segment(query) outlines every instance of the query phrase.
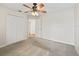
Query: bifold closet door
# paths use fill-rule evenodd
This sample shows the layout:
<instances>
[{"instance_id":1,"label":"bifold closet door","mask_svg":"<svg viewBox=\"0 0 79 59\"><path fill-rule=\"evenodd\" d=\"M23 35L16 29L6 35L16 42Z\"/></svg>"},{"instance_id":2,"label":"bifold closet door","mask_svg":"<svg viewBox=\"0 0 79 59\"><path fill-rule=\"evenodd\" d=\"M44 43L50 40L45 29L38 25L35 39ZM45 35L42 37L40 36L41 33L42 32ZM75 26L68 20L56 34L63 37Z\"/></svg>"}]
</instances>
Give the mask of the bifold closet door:
<instances>
[{"instance_id":1,"label":"bifold closet door","mask_svg":"<svg viewBox=\"0 0 79 59\"><path fill-rule=\"evenodd\" d=\"M16 34L17 38L16 36L18 42L19 41L20 41L25 39L26 35L26 22L25 24L26 20L25 19L21 17L17 17L16 24L16 32L17 30Z\"/></svg>"},{"instance_id":2,"label":"bifold closet door","mask_svg":"<svg viewBox=\"0 0 79 59\"><path fill-rule=\"evenodd\" d=\"M18 16L8 15L7 20L7 21L6 25L7 23L6 28L6 40L8 44L9 44L20 41L25 39L26 33L26 26L25 22L23 18Z\"/></svg>"},{"instance_id":3,"label":"bifold closet door","mask_svg":"<svg viewBox=\"0 0 79 59\"><path fill-rule=\"evenodd\" d=\"M35 31L35 27L36 21L37 20L31 19L29 21L29 30L31 34L36 33Z\"/></svg>"},{"instance_id":4,"label":"bifold closet door","mask_svg":"<svg viewBox=\"0 0 79 59\"><path fill-rule=\"evenodd\" d=\"M42 24L41 19L40 18L36 20L35 29L36 29L37 37L42 37L40 36L42 31L42 26L41 28Z\"/></svg>"},{"instance_id":5,"label":"bifold closet door","mask_svg":"<svg viewBox=\"0 0 79 59\"><path fill-rule=\"evenodd\" d=\"M17 33L16 24L17 24L16 21L17 18L14 16L9 15L7 16L6 29L6 40L8 44L10 44L16 42L16 37L17 39L16 34L17 36L16 31Z\"/></svg>"}]
</instances>

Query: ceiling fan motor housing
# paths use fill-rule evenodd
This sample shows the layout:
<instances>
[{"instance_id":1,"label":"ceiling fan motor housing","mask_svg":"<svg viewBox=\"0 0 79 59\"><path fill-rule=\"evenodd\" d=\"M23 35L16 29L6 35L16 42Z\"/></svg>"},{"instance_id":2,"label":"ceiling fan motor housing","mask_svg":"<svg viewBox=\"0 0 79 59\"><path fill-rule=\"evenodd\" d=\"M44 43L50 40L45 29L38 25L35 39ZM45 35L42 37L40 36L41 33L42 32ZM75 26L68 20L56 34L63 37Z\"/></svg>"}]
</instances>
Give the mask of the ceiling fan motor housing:
<instances>
[{"instance_id":1,"label":"ceiling fan motor housing","mask_svg":"<svg viewBox=\"0 0 79 59\"><path fill-rule=\"evenodd\" d=\"M37 11L37 6L33 6L33 11Z\"/></svg>"},{"instance_id":2,"label":"ceiling fan motor housing","mask_svg":"<svg viewBox=\"0 0 79 59\"><path fill-rule=\"evenodd\" d=\"M36 4L38 3L33 3L34 6L38 5Z\"/></svg>"},{"instance_id":3,"label":"ceiling fan motor housing","mask_svg":"<svg viewBox=\"0 0 79 59\"><path fill-rule=\"evenodd\" d=\"M34 6L32 7L33 9L33 11L37 11L37 5L36 7L37 3L33 3Z\"/></svg>"}]
</instances>

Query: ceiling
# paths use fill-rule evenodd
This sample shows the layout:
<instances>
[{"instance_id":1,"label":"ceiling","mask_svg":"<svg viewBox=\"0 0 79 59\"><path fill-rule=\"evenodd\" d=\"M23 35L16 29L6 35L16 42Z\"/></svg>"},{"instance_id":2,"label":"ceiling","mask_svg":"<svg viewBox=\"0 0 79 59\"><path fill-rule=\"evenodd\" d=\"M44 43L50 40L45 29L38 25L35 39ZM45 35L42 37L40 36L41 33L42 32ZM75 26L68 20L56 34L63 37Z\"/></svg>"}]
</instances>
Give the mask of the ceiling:
<instances>
[{"instance_id":1,"label":"ceiling","mask_svg":"<svg viewBox=\"0 0 79 59\"><path fill-rule=\"evenodd\" d=\"M45 7L47 12L54 12L58 10L60 10L68 8L73 8L74 6L74 4L72 3L45 3ZM5 7L9 9L11 9L16 11L20 10L25 11L31 10L27 8L22 5L22 3L0 3L0 5ZM32 3L26 3L27 5L32 6Z\"/></svg>"}]
</instances>

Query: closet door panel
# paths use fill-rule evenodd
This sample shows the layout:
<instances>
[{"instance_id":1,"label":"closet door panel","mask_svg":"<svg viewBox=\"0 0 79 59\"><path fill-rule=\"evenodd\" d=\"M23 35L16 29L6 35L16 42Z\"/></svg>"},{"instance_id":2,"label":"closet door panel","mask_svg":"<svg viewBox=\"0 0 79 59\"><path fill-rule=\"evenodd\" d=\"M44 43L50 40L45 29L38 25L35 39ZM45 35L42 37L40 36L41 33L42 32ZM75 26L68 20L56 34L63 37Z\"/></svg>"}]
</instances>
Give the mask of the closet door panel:
<instances>
[{"instance_id":1,"label":"closet door panel","mask_svg":"<svg viewBox=\"0 0 79 59\"><path fill-rule=\"evenodd\" d=\"M6 26L6 40L8 44L12 44L13 43L18 42L25 39L26 33L26 24L24 18L22 17L17 16L13 15L8 15L7 19L6 23L7 21Z\"/></svg>"},{"instance_id":2,"label":"closet door panel","mask_svg":"<svg viewBox=\"0 0 79 59\"><path fill-rule=\"evenodd\" d=\"M16 35L17 33L17 41L24 40L25 38L26 32L25 34L26 31L25 30L26 26L25 28L25 23L24 19L20 17L20 19L18 16L17 20L16 24L17 23L16 27L17 31Z\"/></svg>"},{"instance_id":3,"label":"closet door panel","mask_svg":"<svg viewBox=\"0 0 79 59\"><path fill-rule=\"evenodd\" d=\"M16 29L16 17L10 15L9 14L7 18L6 29L6 40L8 44L10 44L14 42L16 42L16 36L17 38L16 34L17 30Z\"/></svg>"}]
</instances>

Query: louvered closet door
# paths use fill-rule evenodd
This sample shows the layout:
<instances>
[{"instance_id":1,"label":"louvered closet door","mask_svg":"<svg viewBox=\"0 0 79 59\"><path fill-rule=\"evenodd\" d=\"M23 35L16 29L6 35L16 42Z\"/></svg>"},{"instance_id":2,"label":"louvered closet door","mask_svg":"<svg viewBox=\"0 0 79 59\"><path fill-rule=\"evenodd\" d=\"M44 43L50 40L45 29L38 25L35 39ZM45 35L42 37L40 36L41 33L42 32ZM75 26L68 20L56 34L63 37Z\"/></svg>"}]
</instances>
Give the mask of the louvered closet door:
<instances>
[{"instance_id":1,"label":"louvered closet door","mask_svg":"<svg viewBox=\"0 0 79 59\"><path fill-rule=\"evenodd\" d=\"M16 27L16 23L17 25L16 20L17 18L15 16L9 15L7 16L6 29L6 40L8 44L10 44L16 42L16 36L17 38L16 34L17 31Z\"/></svg>"},{"instance_id":2,"label":"louvered closet door","mask_svg":"<svg viewBox=\"0 0 79 59\"><path fill-rule=\"evenodd\" d=\"M12 43L20 41L25 39L26 33L26 27L25 20L21 17L10 15L8 15L7 19L6 32L6 40L8 44L12 44Z\"/></svg>"},{"instance_id":3,"label":"louvered closet door","mask_svg":"<svg viewBox=\"0 0 79 59\"><path fill-rule=\"evenodd\" d=\"M35 29L36 29L37 37L40 37L42 29L41 26L42 26L41 19L40 18L36 20Z\"/></svg>"},{"instance_id":4,"label":"louvered closet door","mask_svg":"<svg viewBox=\"0 0 79 59\"><path fill-rule=\"evenodd\" d=\"M20 41L25 39L26 33L26 26L24 18L20 17L17 17L16 23L17 23L16 27L17 33L16 31L17 38L16 36L18 42L19 41Z\"/></svg>"}]
</instances>

